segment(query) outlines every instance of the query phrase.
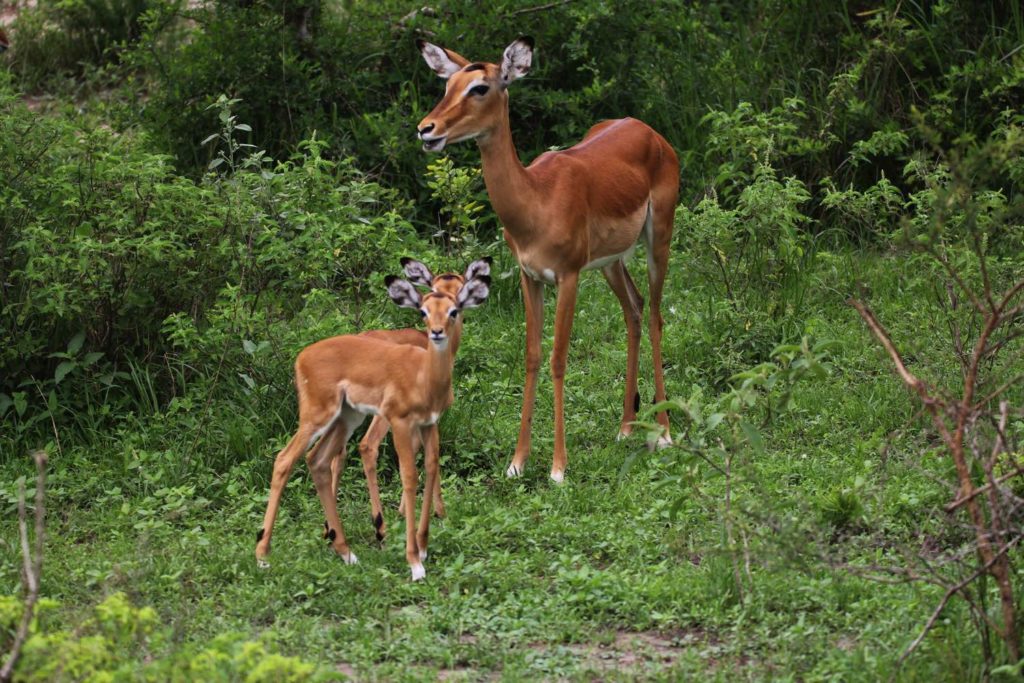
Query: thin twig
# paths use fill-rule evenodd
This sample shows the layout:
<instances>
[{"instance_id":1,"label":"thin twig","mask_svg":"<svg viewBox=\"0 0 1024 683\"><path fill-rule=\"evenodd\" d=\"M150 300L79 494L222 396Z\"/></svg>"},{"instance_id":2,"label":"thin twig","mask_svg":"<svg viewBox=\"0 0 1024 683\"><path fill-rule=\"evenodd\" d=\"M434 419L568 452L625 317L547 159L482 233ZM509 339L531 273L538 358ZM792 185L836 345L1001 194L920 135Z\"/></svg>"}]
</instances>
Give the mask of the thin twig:
<instances>
[{"instance_id":1,"label":"thin twig","mask_svg":"<svg viewBox=\"0 0 1024 683\"><path fill-rule=\"evenodd\" d=\"M549 4L519 9L511 12L510 11L509 16L517 16L523 14L527 14L552 9L572 2L575 0L557 0L559 1L547 3Z\"/></svg>"},{"instance_id":2,"label":"thin twig","mask_svg":"<svg viewBox=\"0 0 1024 683\"><path fill-rule=\"evenodd\" d=\"M896 661L896 669L898 670L906 659L921 643L933 627L951 598L979 577L988 572L995 563L1020 540L1019 536L1010 541L995 553L987 563L977 569L965 579L948 589L928 620L921 632Z\"/></svg>"},{"instance_id":3,"label":"thin twig","mask_svg":"<svg viewBox=\"0 0 1024 683\"><path fill-rule=\"evenodd\" d=\"M35 497L35 549L34 556L29 547L24 480L19 485L18 509L19 519L19 532L24 566L26 597L22 617L7 659L0 671L0 683L8 683L12 680L14 669L28 635L36 604L38 600L43 557L43 548L45 525L45 484L47 457L45 451L35 451L33 455L37 468L37 475Z\"/></svg>"}]
</instances>

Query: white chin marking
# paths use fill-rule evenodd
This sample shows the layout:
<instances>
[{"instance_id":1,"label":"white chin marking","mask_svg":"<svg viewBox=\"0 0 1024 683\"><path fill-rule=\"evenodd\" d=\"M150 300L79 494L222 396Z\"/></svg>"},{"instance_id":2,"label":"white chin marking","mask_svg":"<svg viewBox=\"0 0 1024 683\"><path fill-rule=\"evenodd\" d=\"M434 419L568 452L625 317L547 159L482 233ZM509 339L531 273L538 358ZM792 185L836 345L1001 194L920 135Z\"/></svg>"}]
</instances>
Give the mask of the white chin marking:
<instances>
[{"instance_id":1,"label":"white chin marking","mask_svg":"<svg viewBox=\"0 0 1024 683\"><path fill-rule=\"evenodd\" d=\"M262 570L269 569L271 565L266 559L262 558L258 558L256 562L258 568Z\"/></svg>"},{"instance_id":2,"label":"white chin marking","mask_svg":"<svg viewBox=\"0 0 1024 683\"><path fill-rule=\"evenodd\" d=\"M447 348L447 338L439 340L431 339L431 341L438 350L442 351Z\"/></svg>"},{"instance_id":3,"label":"white chin marking","mask_svg":"<svg viewBox=\"0 0 1024 683\"><path fill-rule=\"evenodd\" d=\"M416 581L424 579L426 574L425 569L421 563L418 563L411 565L411 580Z\"/></svg>"},{"instance_id":4,"label":"white chin marking","mask_svg":"<svg viewBox=\"0 0 1024 683\"><path fill-rule=\"evenodd\" d=\"M557 484L562 484L564 481L564 473L562 472L552 470L550 477L553 482Z\"/></svg>"},{"instance_id":5,"label":"white chin marking","mask_svg":"<svg viewBox=\"0 0 1024 683\"><path fill-rule=\"evenodd\" d=\"M518 477L522 474L522 470L514 464L511 464L506 471L506 476L509 478L514 478Z\"/></svg>"},{"instance_id":6,"label":"white chin marking","mask_svg":"<svg viewBox=\"0 0 1024 683\"><path fill-rule=\"evenodd\" d=\"M346 564L353 565L358 564L358 558L354 553L350 552L349 553L341 556L343 560Z\"/></svg>"},{"instance_id":7,"label":"white chin marking","mask_svg":"<svg viewBox=\"0 0 1024 683\"><path fill-rule=\"evenodd\" d=\"M428 552L426 550L423 550L419 551L419 556L421 561L426 560L428 556Z\"/></svg>"},{"instance_id":8,"label":"white chin marking","mask_svg":"<svg viewBox=\"0 0 1024 683\"><path fill-rule=\"evenodd\" d=\"M445 148L447 140L443 138L439 140L424 141L423 146L423 150L427 152L440 152Z\"/></svg>"}]
</instances>

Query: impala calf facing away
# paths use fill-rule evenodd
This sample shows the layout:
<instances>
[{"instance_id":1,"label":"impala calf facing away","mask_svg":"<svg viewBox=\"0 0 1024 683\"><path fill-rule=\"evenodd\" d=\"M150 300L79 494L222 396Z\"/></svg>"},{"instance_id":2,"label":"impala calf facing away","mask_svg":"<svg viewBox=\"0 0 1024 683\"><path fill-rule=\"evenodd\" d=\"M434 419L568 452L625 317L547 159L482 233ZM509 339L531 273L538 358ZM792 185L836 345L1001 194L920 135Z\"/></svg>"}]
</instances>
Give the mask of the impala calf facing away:
<instances>
[{"instance_id":1,"label":"impala calf facing away","mask_svg":"<svg viewBox=\"0 0 1024 683\"><path fill-rule=\"evenodd\" d=\"M410 282L391 276L385 280L390 297L400 306L420 310L430 339L427 349L354 335L339 336L316 342L299 353L295 365L299 410L299 428L276 458L263 526L257 533L256 556L259 565L267 566L273 526L284 487L298 458L304 453L327 520L327 537L334 551L350 565L358 561L347 542L338 516L332 478L332 463L336 455L344 459L347 440L368 414L381 415L390 423L399 462L406 527L406 555L413 581L424 578L432 495L438 476L438 420L453 400L451 382L453 349L450 342L463 310L481 305L489 295L489 276L479 276L465 283L455 296L435 291L422 296ZM417 473L414 448L421 442L425 453L425 497L418 528L415 522Z\"/></svg>"},{"instance_id":2,"label":"impala calf facing away","mask_svg":"<svg viewBox=\"0 0 1024 683\"><path fill-rule=\"evenodd\" d=\"M491 203L504 227L504 237L520 265L522 290L526 312L526 373L520 429L515 453L507 470L509 477L521 475L531 448L531 433L543 324L543 285L557 287L554 339L551 362L554 391L555 438L551 479L561 483L567 463L564 418L564 376L580 271L599 268L622 306L627 332L627 363L620 437L630 434L640 401L636 382L643 301L624 264L639 241L644 243L647 255L650 302L649 332L652 346L656 402L666 400L661 351L662 326L661 303L679 184L679 162L673 149L664 138L641 121L629 118L601 122L592 127L581 142L565 150L543 153L526 168L520 162L512 138L509 120L508 85L530 72L533 50L533 39L519 38L505 49L501 63L472 62L452 51L421 40L417 43L426 62L447 83L444 97L418 125L418 135L426 152L437 152L459 141L476 140L481 153L484 179ZM670 444L668 415L663 411L656 416L664 431L657 445Z\"/></svg>"},{"instance_id":3,"label":"impala calf facing away","mask_svg":"<svg viewBox=\"0 0 1024 683\"><path fill-rule=\"evenodd\" d=\"M381 444L390 429L388 421L378 413L373 418L358 448L368 487L371 509L371 516L378 542L383 543L386 527L383 516L377 477L377 463ZM471 262L463 274L451 272L435 276L427 266L419 261L406 257L401 260L404 272L411 283L455 298L466 283L476 278L490 275L491 256ZM415 329L396 330L371 330L360 333L359 336L381 340L396 344L405 344L426 349L429 343L426 332ZM431 495L435 516L444 517L445 511L439 477ZM332 462L332 488L336 497L344 458L337 452ZM450 340L453 361L461 339L463 318L459 315ZM399 514L404 514L404 507L399 507ZM325 523L325 534L329 534L329 528Z\"/></svg>"}]
</instances>

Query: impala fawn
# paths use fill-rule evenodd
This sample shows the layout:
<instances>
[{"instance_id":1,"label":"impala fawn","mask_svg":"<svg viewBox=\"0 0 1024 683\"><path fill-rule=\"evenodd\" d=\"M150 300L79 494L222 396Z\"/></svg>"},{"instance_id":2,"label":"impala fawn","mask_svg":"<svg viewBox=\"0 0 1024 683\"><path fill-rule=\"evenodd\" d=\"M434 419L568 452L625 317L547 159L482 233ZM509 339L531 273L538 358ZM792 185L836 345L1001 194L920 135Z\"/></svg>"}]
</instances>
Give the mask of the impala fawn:
<instances>
[{"instance_id":1,"label":"impala fawn","mask_svg":"<svg viewBox=\"0 0 1024 683\"><path fill-rule=\"evenodd\" d=\"M307 462L327 520L327 537L334 551L349 565L358 562L348 545L337 513L332 467L336 455L344 459L346 442L354 430L370 414L383 416L390 424L399 461L406 528L406 556L413 580L424 579L432 495L438 480L438 420L452 401L453 338L463 311L483 304L489 293L490 276L480 275L466 282L455 295L432 291L423 297L409 281L391 276L385 279L389 295L398 306L420 310L430 339L426 349L352 334L318 341L299 353L295 363L296 383L299 406L299 428L276 458L263 526L257 533L256 561L266 567L273 527L285 485L298 458L307 451ZM424 446L426 474L424 503L417 529L415 519L417 474L415 456L417 442Z\"/></svg>"}]
</instances>

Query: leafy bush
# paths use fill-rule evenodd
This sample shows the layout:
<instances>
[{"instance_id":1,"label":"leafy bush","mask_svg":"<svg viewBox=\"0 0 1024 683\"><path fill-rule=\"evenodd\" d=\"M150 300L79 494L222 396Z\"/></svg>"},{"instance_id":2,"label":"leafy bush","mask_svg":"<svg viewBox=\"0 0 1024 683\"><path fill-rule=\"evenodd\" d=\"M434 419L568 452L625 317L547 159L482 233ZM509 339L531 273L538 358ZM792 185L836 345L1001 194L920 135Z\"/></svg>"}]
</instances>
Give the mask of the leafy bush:
<instances>
[{"instance_id":1,"label":"leafy bush","mask_svg":"<svg viewBox=\"0 0 1024 683\"><path fill-rule=\"evenodd\" d=\"M356 322L377 272L390 272L414 240L406 205L392 192L366 180L349 161L331 161L320 155L324 145L316 136L302 143L294 157L279 164L237 145L233 136L245 129L221 101L220 165L197 182L177 175L167 157L147 152L145 135L121 135L82 120L60 117L35 120L6 87L0 94L0 199L0 220L4 225L0 263L5 284L0 297L0 412L23 432L45 415L60 424L67 419L101 419L100 411L110 414L109 398L135 391L129 364L133 358L164 357L175 348L192 369L205 367L230 347L241 354L240 340L254 337L254 328L290 319L313 290L332 292Z\"/></svg>"},{"instance_id":2,"label":"leafy bush","mask_svg":"<svg viewBox=\"0 0 1024 683\"><path fill-rule=\"evenodd\" d=\"M144 13L157 3L153 0L44 0L21 10L14 27L15 40L12 62L13 70L19 77L23 88L34 89L50 84L55 78L84 76L91 68L117 62L120 51L140 38L142 27L141 20ZM178 3L166 3L172 7Z\"/></svg>"},{"instance_id":3,"label":"leafy bush","mask_svg":"<svg viewBox=\"0 0 1024 683\"><path fill-rule=\"evenodd\" d=\"M326 675L316 676L316 665L276 653L268 642L250 641L238 634L226 633L205 644L183 648L170 655L159 654L170 636L154 609L134 607L123 593L114 593L95 606L93 614L73 630L54 628L46 614L58 606L52 601L41 601L33 630L25 645L15 671L15 680L29 682L99 680L190 681L244 681L254 683L285 681L326 680ZM0 595L0 625L14 624L20 617L21 607L15 598Z\"/></svg>"}]
</instances>

